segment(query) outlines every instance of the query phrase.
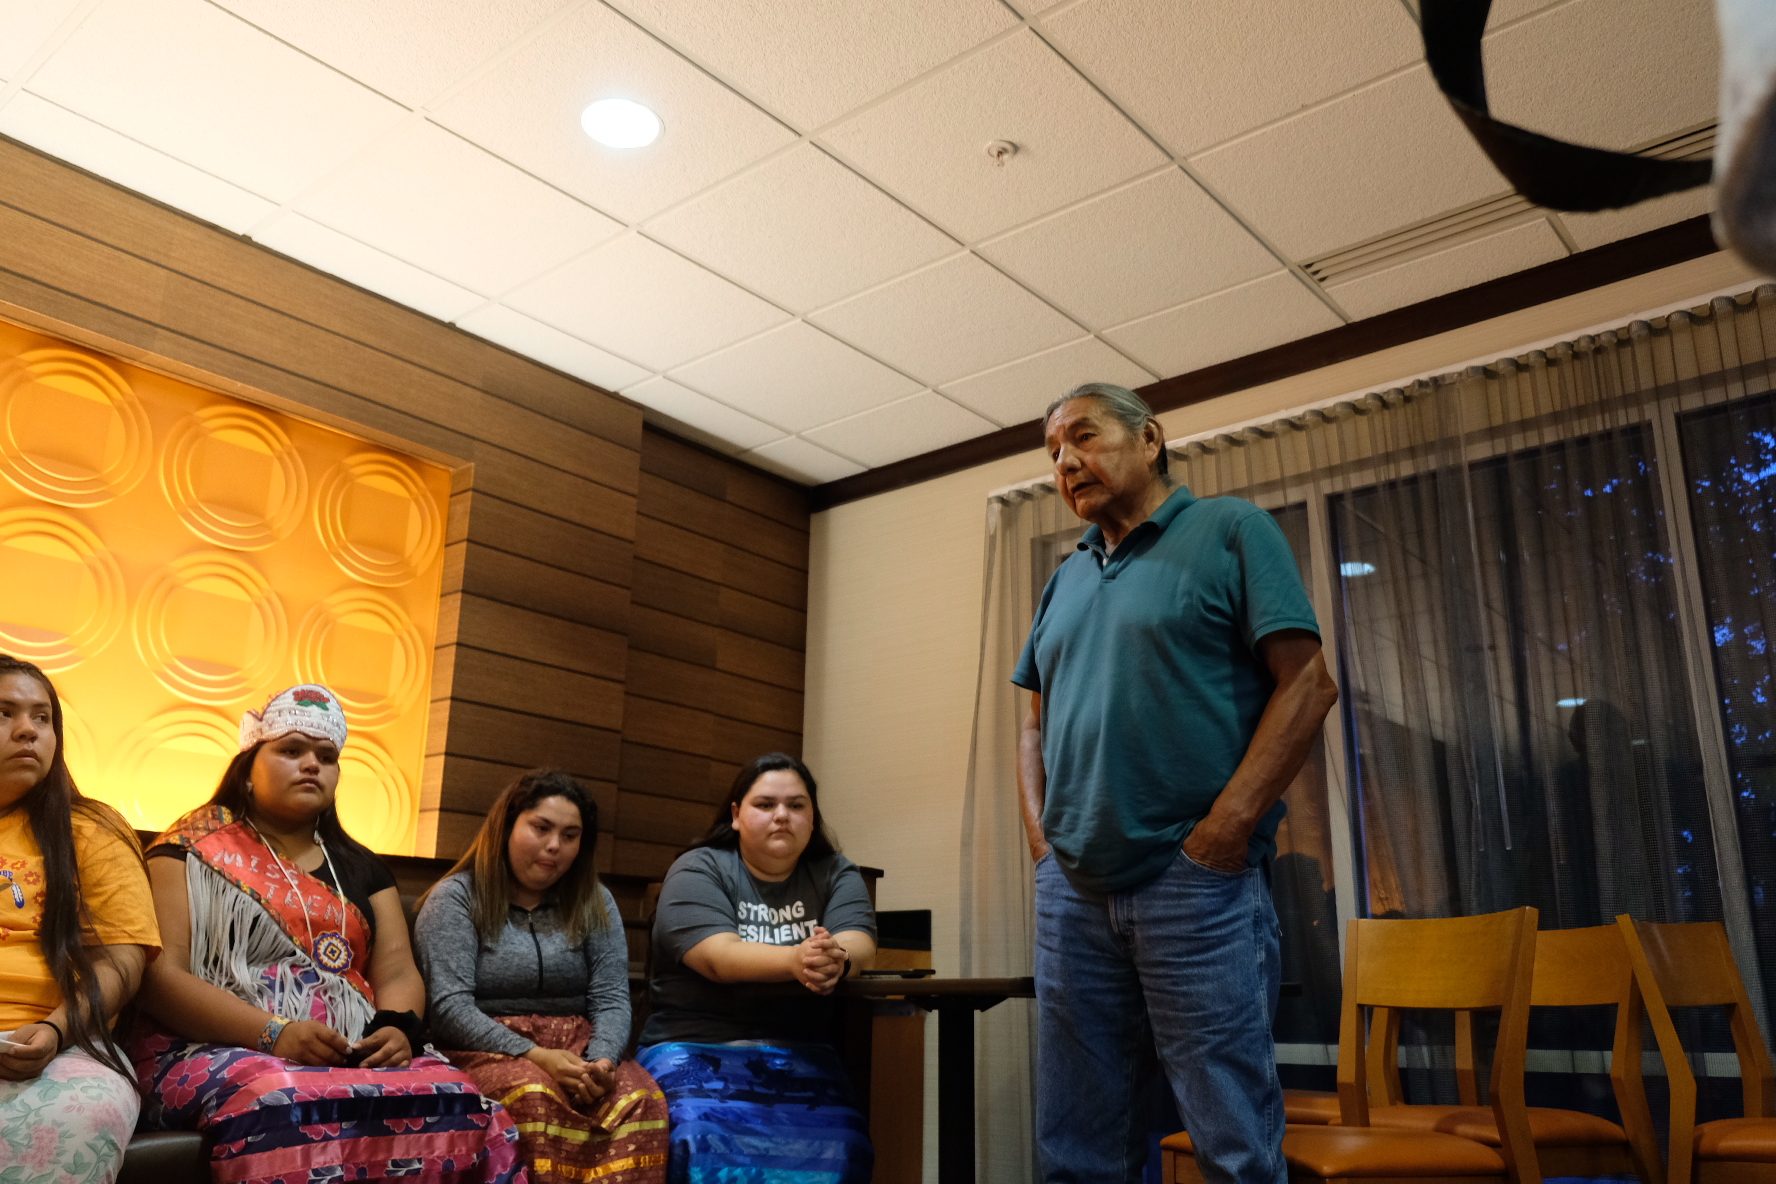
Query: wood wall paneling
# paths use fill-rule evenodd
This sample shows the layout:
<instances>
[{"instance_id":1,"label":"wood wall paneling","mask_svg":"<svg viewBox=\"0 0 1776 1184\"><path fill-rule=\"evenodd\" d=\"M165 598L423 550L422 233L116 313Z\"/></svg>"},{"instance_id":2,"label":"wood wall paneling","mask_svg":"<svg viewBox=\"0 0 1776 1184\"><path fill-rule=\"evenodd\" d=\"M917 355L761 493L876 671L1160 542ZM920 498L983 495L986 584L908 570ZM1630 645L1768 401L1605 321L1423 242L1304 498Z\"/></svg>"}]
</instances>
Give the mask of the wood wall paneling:
<instances>
[{"instance_id":1,"label":"wood wall paneling","mask_svg":"<svg viewBox=\"0 0 1776 1184\"><path fill-rule=\"evenodd\" d=\"M804 492L665 434L648 430L643 433L638 501L614 869L623 874L657 878L684 845L704 831L742 763L770 750L801 752L809 519Z\"/></svg>"},{"instance_id":2,"label":"wood wall paneling","mask_svg":"<svg viewBox=\"0 0 1776 1184\"><path fill-rule=\"evenodd\" d=\"M633 443L640 430L639 409L574 379L265 249L25 147L0 136L0 202L24 213L54 212L53 223L71 232L141 254L165 269L225 290L247 294L313 325L366 343L608 440Z\"/></svg>"}]
</instances>

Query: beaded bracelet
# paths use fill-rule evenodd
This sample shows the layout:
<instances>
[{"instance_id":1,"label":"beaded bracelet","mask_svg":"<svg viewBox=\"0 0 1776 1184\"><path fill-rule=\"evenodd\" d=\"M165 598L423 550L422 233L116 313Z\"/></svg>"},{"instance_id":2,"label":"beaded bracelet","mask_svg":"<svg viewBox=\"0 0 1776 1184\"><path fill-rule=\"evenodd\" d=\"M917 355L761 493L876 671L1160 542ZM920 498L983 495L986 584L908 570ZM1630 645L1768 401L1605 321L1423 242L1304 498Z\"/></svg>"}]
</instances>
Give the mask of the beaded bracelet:
<instances>
[{"instance_id":1,"label":"beaded bracelet","mask_svg":"<svg viewBox=\"0 0 1776 1184\"><path fill-rule=\"evenodd\" d=\"M283 1030L292 1022L282 1017L274 1016L265 1026L259 1036L257 1043L257 1050L262 1053L271 1054Z\"/></svg>"}]
</instances>

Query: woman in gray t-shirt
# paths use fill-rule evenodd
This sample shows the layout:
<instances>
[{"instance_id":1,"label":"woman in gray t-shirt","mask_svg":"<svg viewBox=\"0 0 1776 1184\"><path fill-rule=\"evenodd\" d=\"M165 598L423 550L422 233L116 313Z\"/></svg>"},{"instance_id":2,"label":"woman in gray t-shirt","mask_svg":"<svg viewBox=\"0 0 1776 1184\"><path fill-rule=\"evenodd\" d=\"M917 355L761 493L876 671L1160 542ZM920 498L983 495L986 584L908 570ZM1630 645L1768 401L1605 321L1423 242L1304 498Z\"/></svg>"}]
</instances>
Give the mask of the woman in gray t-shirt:
<instances>
[{"instance_id":1,"label":"woman in gray t-shirt","mask_svg":"<svg viewBox=\"0 0 1776 1184\"><path fill-rule=\"evenodd\" d=\"M671 1116L670 1181L720 1177L731 1184L775 1178L784 1171L818 1173L835 1184L867 1184L874 1164L865 1120L855 1106L843 1068L830 1045L835 1016L830 995L843 977L869 965L875 954L875 920L862 876L835 848L820 819L814 777L795 757L771 753L744 766L706 835L672 865L663 884L654 926L650 1011L637 1056L666 1094Z\"/></svg>"},{"instance_id":2,"label":"woman in gray t-shirt","mask_svg":"<svg viewBox=\"0 0 1776 1184\"><path fill-rule=\"evenodd\" d=\"M471 848L427 896L414 926L414 943L429 993L428 1023L446 1055L486 1095L504 1103L519 1126L521 1158L538 1184L565 1184L597 1177L604 1184L657 1184L665 1178L665 1103L656 1085L643 1067L621 1059L631 1028L626 940L618 906L595 872L597 804L577 781L564 773L540 769L520 776L497 799Z\"/></svg>"}]
</instances>

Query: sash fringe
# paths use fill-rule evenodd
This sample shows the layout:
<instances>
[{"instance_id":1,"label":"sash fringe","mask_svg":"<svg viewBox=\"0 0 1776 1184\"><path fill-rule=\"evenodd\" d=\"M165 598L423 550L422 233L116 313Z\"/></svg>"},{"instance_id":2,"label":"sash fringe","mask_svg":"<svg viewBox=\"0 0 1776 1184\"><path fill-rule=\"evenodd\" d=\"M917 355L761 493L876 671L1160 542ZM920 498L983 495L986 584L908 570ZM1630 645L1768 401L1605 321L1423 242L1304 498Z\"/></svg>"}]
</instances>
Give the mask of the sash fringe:
<instances>
[{"instance_id":1,"label":"sash fringe","mask_svg":"<svg viewBox=\"0 0 1776 1184\"><path fill-rule=\"evenodd\" d=\"M318 965L290 937L267 910L192 852L186 861L191 924L191 971L198 977L276 1015L293 1020L315 1018L317 1003L327 1024L351 1042L361 1039L374 1015L374 1006L346 979Z\"/></svg>"}]
</instances>

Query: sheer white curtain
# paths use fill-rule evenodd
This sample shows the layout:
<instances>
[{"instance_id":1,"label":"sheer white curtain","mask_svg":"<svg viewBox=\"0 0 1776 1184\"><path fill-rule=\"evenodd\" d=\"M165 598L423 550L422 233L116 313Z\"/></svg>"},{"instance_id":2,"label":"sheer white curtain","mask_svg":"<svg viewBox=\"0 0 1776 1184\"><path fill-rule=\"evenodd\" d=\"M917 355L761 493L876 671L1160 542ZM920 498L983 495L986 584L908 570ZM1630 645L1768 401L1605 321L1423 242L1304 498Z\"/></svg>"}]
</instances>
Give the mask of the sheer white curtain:
<instances>
[{"instance_id":1,"label":"sheer white curtain","mask_svg":"<svg viewBox=\"0 0 1776 1184\"><path fill-rule=\"evenodd\" d=\"M1008 681L1031 624L1035 601L1055 565L1071 551L1085 525L1072 515L1052 488L1034 488L995 497L988 503L976 713L961 836L961 974L970 977L1022 976L1032 974L1034 883L1016 795L1016 749L1018 730L1031 696ZM977 1179L983 1184L1027 1184L1038 1177L1033 1147L1034 1009L1030 1000L1009 1000L979 1016L976 1079Z\"/></svg>"}]
</instances>

